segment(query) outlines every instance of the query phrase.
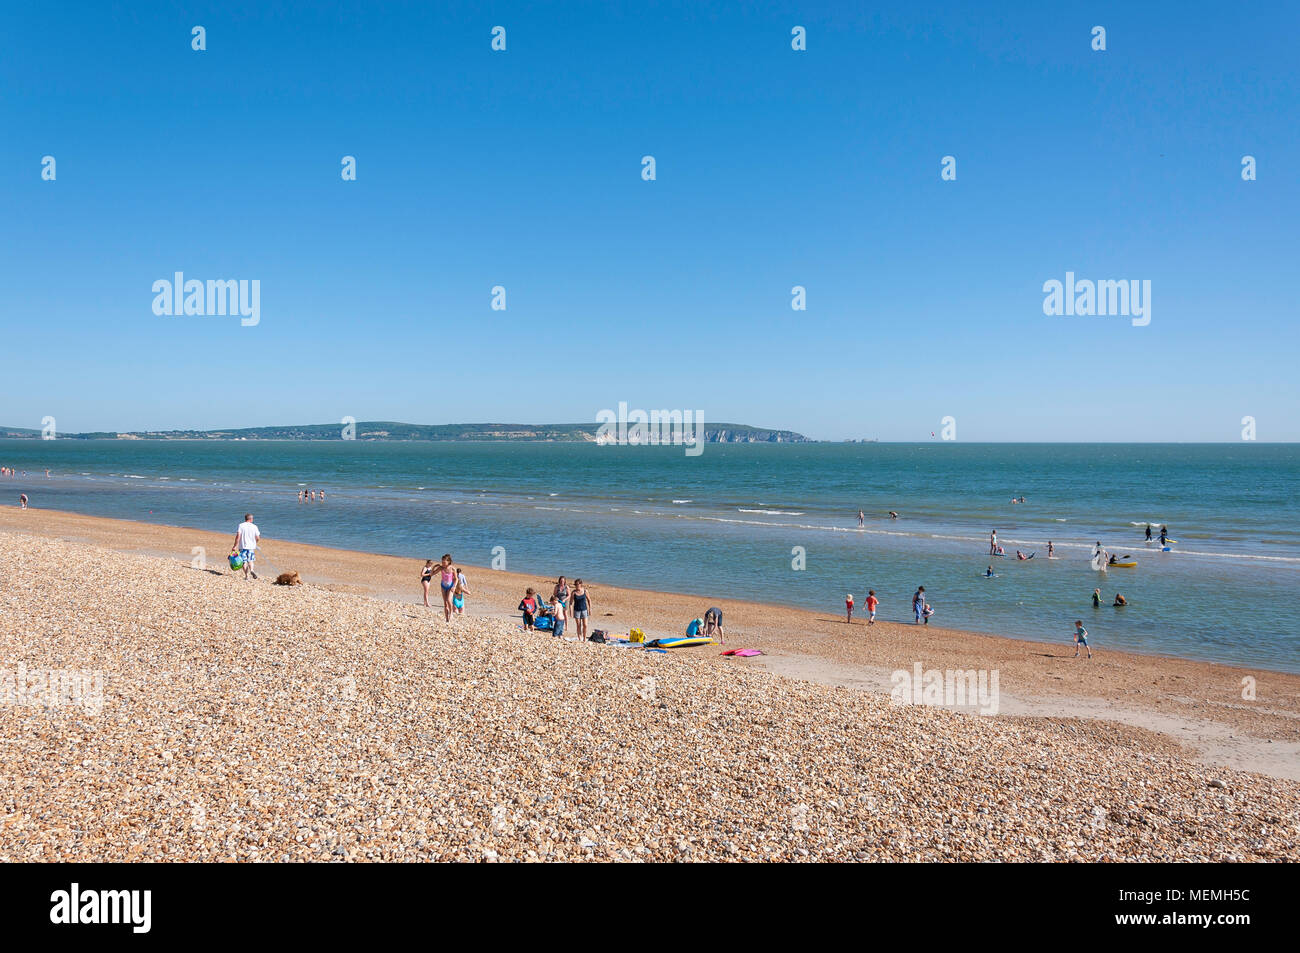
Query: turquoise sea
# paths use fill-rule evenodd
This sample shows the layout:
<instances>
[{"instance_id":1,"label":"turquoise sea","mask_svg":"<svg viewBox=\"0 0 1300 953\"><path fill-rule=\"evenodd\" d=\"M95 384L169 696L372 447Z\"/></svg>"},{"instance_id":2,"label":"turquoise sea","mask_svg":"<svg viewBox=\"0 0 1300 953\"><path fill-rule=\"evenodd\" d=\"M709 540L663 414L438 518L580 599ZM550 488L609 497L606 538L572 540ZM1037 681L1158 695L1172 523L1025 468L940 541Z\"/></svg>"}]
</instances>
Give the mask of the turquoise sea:
<instances>
[{"instance_id":1,"label":"turquoise sea","mask_svg":"<svg viewBox=\"0 0 1300 953\"><path fill-rule=\"evenodd\" d=\"M0 463L28 473L0 483L7 506L25 491L35 507L231 532L249 509L267 537L423 558L449 551L467 564L489 565L495 547L504 547L507 569L552 577L560 573L627 586L697 594L784 603L839 615L848 591L862 604L869 588L877 590L884 619L910 619L910 595L924 583L940 625L1066 642L1075 618L1084 618L1094 645L1300 672L1300 446L1287 444L866 444L710 445L696 458L678 448L516 443L60 441L0 440ZM1096 542L1139 561L1136 569L1092 570L1089 557ZM1142 540L1147 521L1177 540L1168 554ZM295 494L304 486L326 490L326 504L299 505ZM987 535L995 528L1010 557L990 560ZM1101 586L1106 606L1096 611L1089 602L1093 586ZM1130 600L1124 610L1109 607L1117 590ZM1028 563L1014 560L1016 548L1037 553ZM1049 539L1059 559L1045 559ZM992 560L996 578L981 575ZM802 551L804 569L791 568Z\"/></svg>"}]
</instances>

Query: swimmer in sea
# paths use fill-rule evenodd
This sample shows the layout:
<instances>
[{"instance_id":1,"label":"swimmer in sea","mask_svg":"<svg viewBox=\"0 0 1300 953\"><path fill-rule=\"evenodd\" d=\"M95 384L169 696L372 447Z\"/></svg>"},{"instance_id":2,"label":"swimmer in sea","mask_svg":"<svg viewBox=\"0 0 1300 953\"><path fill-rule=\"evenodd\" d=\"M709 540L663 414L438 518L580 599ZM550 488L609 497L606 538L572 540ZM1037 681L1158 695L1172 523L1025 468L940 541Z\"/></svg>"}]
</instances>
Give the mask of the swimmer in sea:
<instances>
[{"instance_id":1,"label":"swimmer in sea","mask_svg":"<svg viewBox=\"0 0 1300 953\"><path fill-rule=\"evenodd\" d=\"M899 519L899 514L895 511L889 511L889 515L891 519Z\"/></svg>"},{"instance_id":2,"label":"swimmer in sea","mask_svg":"<svg viewBox=\"0 0 1300 953\"><path fill-rule=\"evenodd\" d=\"M1054 558L1054 549L1052 541L1049 541L1047 545L1047 557L1050 559Z\"/></svg>"},{"instance_id":3,"label":"swimmer in sea","mask_svg":"<svg viewBox=\"0 0 1300 953\"><path fill-rule=\"evenodd\" d=\"M1123 607L1128 605L1127 601L1123 595L1117 592L1113 603L1113 607Z\"/></svg>"},{"instance_id":4,"label":"swimmer in sea","mask_svg":"<svg viewBox=\"0 0 1300 953\"><path fill-rule=\"evenodd\" d=\"M1151 524L1147 522L1145 530L1145 539L1147 542L1151 541L1153 537Z\"/></svg>"},{"instance_id":5,"label":"swimmer in sea","mask_svg":"<svg viewBox=\"0 0 1300 953\"><path fill-rule=\"evenodd\" d=\"M986 578L995 576L991 565L989 565L986 570L985 576Z\"/></svg>"},{"instance_id":6,"label":"swimmer in sea","mask_svg":"<svg viewBox=\"0 0 1300 953\"><path fill-rule=\"evenodd\" d=\"M1092 595L1092 603L1094 608L1099 608L1101 605L1100 588L1095 588Z\"/></svg>"}]
</instances>

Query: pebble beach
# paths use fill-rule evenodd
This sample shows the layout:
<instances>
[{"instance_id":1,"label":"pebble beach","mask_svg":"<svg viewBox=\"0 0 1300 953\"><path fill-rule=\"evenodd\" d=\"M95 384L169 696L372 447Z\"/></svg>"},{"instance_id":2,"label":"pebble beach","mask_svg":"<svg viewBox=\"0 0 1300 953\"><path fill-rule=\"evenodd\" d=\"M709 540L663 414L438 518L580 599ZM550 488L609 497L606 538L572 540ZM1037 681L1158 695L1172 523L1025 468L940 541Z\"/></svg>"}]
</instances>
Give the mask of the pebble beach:
<instances>
[{"instance_id":1,"label":"pebble beach","mask_svg":"<svg viewBox=\"0 0 1300 953\"><path fill-rule=\"evenodd\" d=\"M743 661L560 641L500 618L465 616L447 624L424 607L314 586L276 587L266 578L245 582L218 565L205 567L5 528L0 541L9 555L0 578L0 669L9 673L10 697L0 709L5 768L0 777L0 861L355 861L756 860L1263 861L1300 859L1300 786L1289 780L1204 765L1163 736L1135 727L1069 718L980 717L933 707L892 705L887 695L786 677ZM73 670L101 675L102 694L92 705L14 697L13 674L21 664L28 673Z\"/></svg>"}]
</instances>

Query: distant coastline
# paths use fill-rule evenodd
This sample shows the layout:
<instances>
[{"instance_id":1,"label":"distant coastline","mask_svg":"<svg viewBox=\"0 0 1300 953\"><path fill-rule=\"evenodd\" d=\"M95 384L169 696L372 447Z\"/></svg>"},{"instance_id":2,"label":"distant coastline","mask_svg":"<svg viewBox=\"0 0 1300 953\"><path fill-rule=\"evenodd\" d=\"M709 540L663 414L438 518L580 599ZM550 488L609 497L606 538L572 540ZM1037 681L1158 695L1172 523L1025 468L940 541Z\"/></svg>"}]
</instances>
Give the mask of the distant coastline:
<instances>
[{"instance_id":1,"label":"distant coastline","mask_svg":"<svg viewBox=\"0 0 1300 953\"><path fill-rule=\"evenodd\" d=\"M343 441L466 441L597 442L598 423L576 424L521 424L499 423L428 425L388 421L356 421L344 427L340 424L295 425L229 429L66 433L58 434L59 439L158 440L192 440ZM761 428L743 424L717 423L703 426L703 440L708 443L803 443L816 442L794 431ZM42 439L43 431L28 428L0 427L0 438Z\"/></svg>"}]
</instances>

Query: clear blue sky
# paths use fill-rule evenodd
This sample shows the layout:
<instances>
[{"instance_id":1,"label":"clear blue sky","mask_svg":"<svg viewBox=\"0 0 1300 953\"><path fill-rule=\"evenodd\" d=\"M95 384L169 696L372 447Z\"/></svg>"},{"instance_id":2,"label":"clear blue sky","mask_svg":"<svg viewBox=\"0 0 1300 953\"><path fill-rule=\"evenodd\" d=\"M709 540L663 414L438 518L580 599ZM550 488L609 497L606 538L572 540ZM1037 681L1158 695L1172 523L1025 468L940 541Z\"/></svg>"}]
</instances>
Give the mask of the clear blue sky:
<instances>
[{"instance_id":1,"label":"clear blue sky","mask_svg":"<svg viewBox=\"0 0 1300 953\"><path fill-rule=\"evenodd\" d=\"M239 426L381 418L419 422L590 421L602 407L700 408L707 419L795 429L821 438L927 439L952 414L961 440L1235 440L1251 414L1261 440L1300 440L1298 258L1300 103L1296 4L1004 3L991 13L972 5L491 3L28 4L8 9L0 49L0 425L36 427L51 414L62 431ZM1081 277L1152 280L1152 324L1137 329L1124 317L1044 317L1042 283L1069 270ZM228 317L155 317L151 284L180 270L188 277L260 279L261 324L249 328ZM790 310L791 286L807 286L808 311ZM340 180L341 156L357 157L358 181ZM507 27L507 52L490 51L491 27ZM506 286L508 311L490 310L490 288ZM807 27L807 52L790 50L792 26ZM957 157L957 181L940 181L942 156ZM191 51L191 26L207 28L207 51ZM1257 157L1258 181L1241 181L1244 154ZM644 154L656 156L658 181L640 179ZM1107 28L1107 52L1092 52L1090 30ZM43 155L56 157L57 181L41 181Z\"/></svg>"}]
</instances>

